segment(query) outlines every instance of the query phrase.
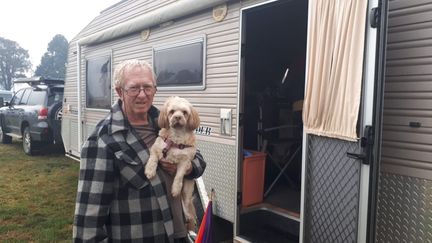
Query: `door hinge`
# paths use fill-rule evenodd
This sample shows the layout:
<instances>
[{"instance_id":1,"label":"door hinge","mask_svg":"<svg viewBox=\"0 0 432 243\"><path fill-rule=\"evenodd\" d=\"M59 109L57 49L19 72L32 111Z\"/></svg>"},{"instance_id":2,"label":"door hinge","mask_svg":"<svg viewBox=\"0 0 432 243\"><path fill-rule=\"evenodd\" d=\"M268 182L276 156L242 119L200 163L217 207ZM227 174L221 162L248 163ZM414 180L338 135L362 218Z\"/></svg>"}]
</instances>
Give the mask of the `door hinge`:
<instances>
[{"instance_id":1,"label":"door hinge","mask_svg":"<svg viewBox=\"0 0 432 243\"><path fill-rule=\"evenodd\" d=\"M237 194L237 205L241 205L242 203L242 193L238 191Z\"/></svg>"},{"instance_id":2,"label":"door hinge","mask_svg":"<svg viewBox=\"0 0 432 243\"><path fill-rule=\"evenodd\" d=\"M380 23L381 13L381 8L379 7L374 7L376 8L372 8L370 14L370 23L372 28L376 28L378 27Z\"/></svg>"},{"instance_id":3,"label":"door hinge","mask_svg":"<svg viewBox=\"0 0 432 243\"><path fill-rule=\"evenodd\" d=\"M374 130L372 126L366 126L364 131L364 135L360 140L360 144L363 152L359 153L347 152L347 156L354 159L361 160L363 164L370 165L371 165L373 159L373 155L374 135Z\"/></svg>"}]
</instances>

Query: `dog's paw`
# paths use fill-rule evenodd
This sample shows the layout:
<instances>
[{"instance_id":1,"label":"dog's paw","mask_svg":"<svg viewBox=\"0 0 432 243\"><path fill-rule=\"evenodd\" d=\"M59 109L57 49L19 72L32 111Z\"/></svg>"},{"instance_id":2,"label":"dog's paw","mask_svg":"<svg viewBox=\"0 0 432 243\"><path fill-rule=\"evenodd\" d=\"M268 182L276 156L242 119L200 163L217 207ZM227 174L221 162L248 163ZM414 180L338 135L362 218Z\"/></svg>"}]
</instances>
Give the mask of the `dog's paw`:
<instances>
[{"instance_id":1,"label":"dog's paw","mask_svg":"<svg viewBox=\"0 0 432 243\"><path fill-rule=\"evenodd\" d=\"M176 197L180 195L182 187L182 185L180 185L173 183L172 187L172 191L171 192L173 197Z\"/></svg>"},{"instance_id":2,"label":"dog's paw","mask_svg":"<svg viewBox=\"0 0 432 243\"><path fill-rule=\"evenodd\" d=\"M145 168L145 174L148 179L152 179L156 174L156 167L149 165L148 164Z\"/></svg>"},{"instance_id":3,"label":"dog's paw","mask_svg":"<svg viewBox=\"0 0 432 243\"><path fill-rule=\"evenodd\" d=\"M197 224L197 220L196 218L194 219L187 219L186 222L186 227L188 231L198 232Z\"/></svg>"},{"instance_id":4,"label":"dog's paw","mask_svg":"<svg viewBox=\"0 0 432 243\"><path fill-rule=\"evenodd\" d=\"M146 170L145 174L148 179L152 179L155 175L157 173L153 172L147 172Z\"/></svg>"}]
</instances>

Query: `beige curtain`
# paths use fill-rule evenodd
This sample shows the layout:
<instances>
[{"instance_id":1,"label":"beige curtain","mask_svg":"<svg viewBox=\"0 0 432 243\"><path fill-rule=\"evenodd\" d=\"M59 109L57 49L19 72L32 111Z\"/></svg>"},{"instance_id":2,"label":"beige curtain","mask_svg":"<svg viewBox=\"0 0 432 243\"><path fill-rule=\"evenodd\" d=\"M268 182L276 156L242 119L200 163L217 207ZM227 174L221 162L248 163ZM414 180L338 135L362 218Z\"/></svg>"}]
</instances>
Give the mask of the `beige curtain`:
<instances>
[{"instance_id":1,"label":"beige curtain","mask_svg":"<svg viewBox=\"0 0 432 243\"><path fill-rule=\"evenodd\" d=\"M353 141L357 140L356 128L360 104L363 56L364 52L365 27L367 8L367 0L311 0L310 5L310 18L308 34L308 59L307 82L303 112L304 128L307 133Z\"/></svg>"}]
</instances>

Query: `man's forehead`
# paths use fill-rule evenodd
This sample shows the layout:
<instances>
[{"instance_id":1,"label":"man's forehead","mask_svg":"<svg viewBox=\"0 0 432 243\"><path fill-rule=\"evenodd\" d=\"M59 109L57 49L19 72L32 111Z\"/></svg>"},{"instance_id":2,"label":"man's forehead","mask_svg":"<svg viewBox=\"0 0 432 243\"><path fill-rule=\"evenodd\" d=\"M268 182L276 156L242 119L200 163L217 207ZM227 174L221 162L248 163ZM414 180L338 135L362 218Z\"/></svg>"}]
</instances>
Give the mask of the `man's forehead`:
<instances>
[{"instance_id":1,"label":"man's forehead","mask_svg":"<svg viewBox=\"0 0 432 243\"><path fill-rule=\"evenodd\" d=\"M154 83L152 73L149 69L144 67L136 66L125 71L125 79L126 83L149 83L151 86Z\"/></svg>"},{"instance_id":2,"label":"man's forehead","mask_svg":"<svg viewBox=\"0 0 432 243\"><path fill-rule=\"evenodd\" d=\"M142 66L134 66L129 68L128 67L125 71L125 74L128 75L146 75L144 76L150 75L151 77L152 73L151 71L148 67Z\"/></svg>"}]
</instances>

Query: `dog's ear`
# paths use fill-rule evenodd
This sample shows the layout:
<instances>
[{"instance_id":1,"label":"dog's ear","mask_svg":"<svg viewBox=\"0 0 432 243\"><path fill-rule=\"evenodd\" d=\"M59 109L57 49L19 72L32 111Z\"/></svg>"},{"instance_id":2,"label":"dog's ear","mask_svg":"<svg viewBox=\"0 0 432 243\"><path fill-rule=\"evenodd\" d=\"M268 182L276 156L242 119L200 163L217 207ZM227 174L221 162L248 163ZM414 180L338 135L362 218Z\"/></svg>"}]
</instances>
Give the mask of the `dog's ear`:
<instances>
[{"instance_id":1,"label":"dog's ear","mask_svg":"<svg viewBox=\"0 0 432 243\"><path fill-rule=\"evenodd\" d=\"M200 121L199 114L195 108L191 106L191 113L187 122L187 129L191 130L192 131L199 127Z\"/></svg>"},{"instance_id":2,"label":"dog's ear","mask_svg":"<svg viewBox=\"0 0 432 243\"><path fill-rule=\"evenodd\" d=\"M160 110L160 113L158 119L158 124L160 128L164 128L169 129L169 126L168 113L167 109L169 101L168 99Z\"/></svg>"}]
</instances>

